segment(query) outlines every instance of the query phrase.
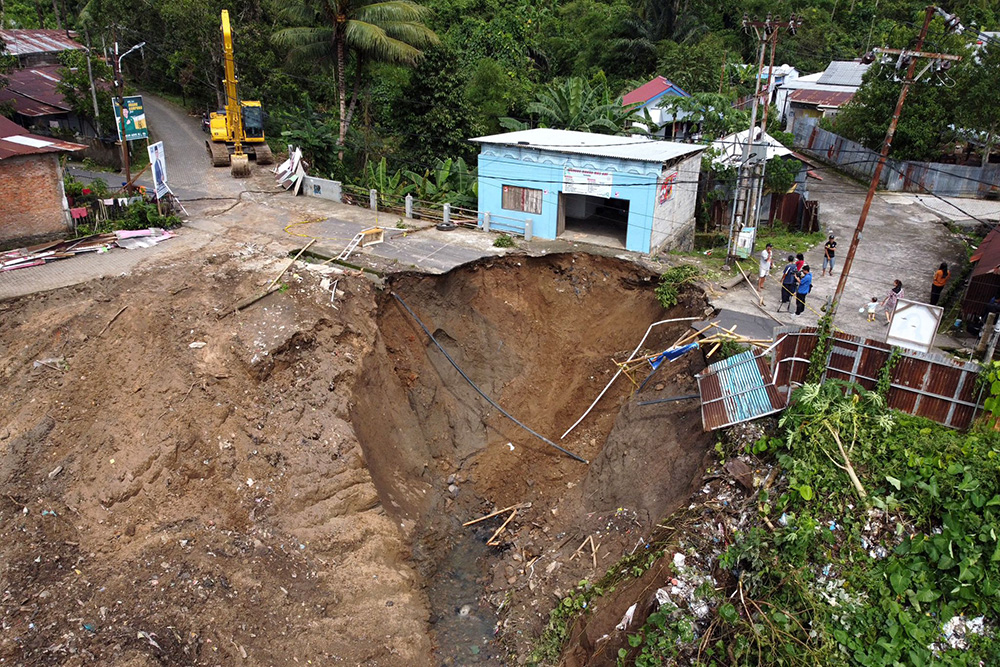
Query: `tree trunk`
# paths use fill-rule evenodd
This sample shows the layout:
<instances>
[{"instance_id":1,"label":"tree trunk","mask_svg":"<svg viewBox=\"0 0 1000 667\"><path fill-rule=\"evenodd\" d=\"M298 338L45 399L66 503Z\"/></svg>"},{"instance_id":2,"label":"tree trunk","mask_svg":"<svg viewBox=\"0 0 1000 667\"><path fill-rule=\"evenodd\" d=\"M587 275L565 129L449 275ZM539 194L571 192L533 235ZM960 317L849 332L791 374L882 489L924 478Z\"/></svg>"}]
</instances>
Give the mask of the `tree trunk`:
<instances>
[{"instance_id":1,"label":"tree trunk","mask_svg":"<svg viewBox=\"0 0 1000 667\"><path fill-rule=\"evenodd\" d=\"M337 41L337 76L338 98L340 121L338 160L342 162L344 157L344 147L347 129L346 105L345 64L346 59L345 54L344 41L342 36L338 34Z\"/></svg>"},{"instance_id":2,"label":"tree trunk","mask_svg":"<svg viewBox=\"0 0 1000 667\"><path fill-rule=\"evenodd\" d=\"M363 65L360 58L358 58L351 100L347 111L346 120L346 126L349 127L354 115L358 99L361 79L362 79L361 72Z\"/></svg>"},{"instance_id":3,"label":"tree trunk","mask_svg":"<svg viewBox=\"0 0 1000 667\"><path fill-rule=\"evenodd\" d=\"M55 18L56 24L57 29L62 30L62 26L61 17L58 5L56 0L52 0L52 5Z\"/></svg>"}]
</instances>

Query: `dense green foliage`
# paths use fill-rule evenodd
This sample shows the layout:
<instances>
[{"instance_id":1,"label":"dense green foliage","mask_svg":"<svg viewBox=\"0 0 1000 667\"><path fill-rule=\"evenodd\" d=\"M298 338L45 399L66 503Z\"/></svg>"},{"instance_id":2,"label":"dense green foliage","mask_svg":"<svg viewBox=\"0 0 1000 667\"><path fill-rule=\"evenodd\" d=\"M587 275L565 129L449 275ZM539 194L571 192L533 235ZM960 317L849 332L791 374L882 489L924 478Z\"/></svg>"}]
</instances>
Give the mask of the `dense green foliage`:
<instances>
[{"instance_id":1,"label":"dense green foliage","mask_svg":"<svg viewBox=\"0 0 1000 667\"><path fill-rule=\"evenodd\" d=\"M172 94L200 112L220 106L222 72L219 12L230 9L242 97L261 100L268 114L267 130L277 149L289 141L302 144L314 172L362 185L368 164L387 160L389 171L433 169L438 160L463 158L471 163L476 151L467 139L518 123L615 133L627 131L636 119L619 106L621 95L659 74L670 79L695 96L679 105L705 122L704 136L718 136L746 125L746 112L732 110L731 101L753 91L755 42L741 27L742 15L787 17L794 11L804 22L797 35L781 34L774 62L792 64L804 74L821 70L833 59L854 59L876 45L902 46L913 42L925 4L916 0L810 0L698 3L675 0L564 0L543 3L536 0L396 0L373 4L367 0L167 0L135 6L107 0L5 0L0 18L5 26L74 28L100 52L116 39L126 47L145 40L143 56L125 60L126 77L139 88ZM974 59L966 49L970 39L945 34L941 19L935 19L927 47L966 55L963 63L914 88L894 146L902 157L925 157L950 141L949 125L959 121L991 142L1000 122L993 94L1000 84L1000 49L989 49ZM864 90L837 128L871 146L880 143L898 86L891 67L873 68ZM960 0L945 5L966 23L992 29L1000 19L997 3ZM85 95L73 102L85 112Z\"/></svg>"},{"instance_id":2,"label":"dense green foliage","mask_svg":"<svg viewBox=\"0 0 1000 667\"><path fill-rule=\"evenodd\" d=\"M783 482L751 499L750 522L735 534L719 560L720 578L728 584L707 594L715 602L711 621L698 637L691 617L665 604L629 642L638 649L635 665L669 664L680 655L695 658L683 664L718 665L996 665L1000 651L994 629L1000 610L1000 435L994 431L963 434L922 419L887 411L880 395L835 381L801 387L780 421L780 434L758 441L753 451L781 469ZM962 635L945 630L956 621L982 629Z\"/></svg>"}]
</instances>

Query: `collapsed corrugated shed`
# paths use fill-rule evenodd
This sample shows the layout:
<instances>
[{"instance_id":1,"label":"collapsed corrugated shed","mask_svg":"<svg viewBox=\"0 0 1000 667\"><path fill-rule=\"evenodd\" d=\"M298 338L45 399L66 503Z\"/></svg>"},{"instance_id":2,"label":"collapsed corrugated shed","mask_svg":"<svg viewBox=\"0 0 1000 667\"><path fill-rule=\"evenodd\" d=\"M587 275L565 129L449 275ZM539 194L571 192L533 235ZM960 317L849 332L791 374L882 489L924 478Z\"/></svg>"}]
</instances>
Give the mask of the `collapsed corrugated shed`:
<instances>
[{"instance_id":1,"label":"collapsed corrugated shed","mask_svg":"<svg viewBox=\"0 0 1000 667\"><path fill-rule=\"evenodd\" d=\"M786 404L774 384L768 362L760 353L751 350L712 364L697 376L701 405L703 428L707 431L762 417L782 410Z\"/></svg>"},{"instance_id":2,"label":"collapsed corrugated shed","mask_svg":"<svg viewBox=\"0 0 1000 667\"><path fill-rule=\"evenodd\" d=\"M789 98L790 102L796 104L828 108L839 108L849 102L854 97L854 92L804 89L800 89L792 92Z\"/></svg>"}]
</instances>

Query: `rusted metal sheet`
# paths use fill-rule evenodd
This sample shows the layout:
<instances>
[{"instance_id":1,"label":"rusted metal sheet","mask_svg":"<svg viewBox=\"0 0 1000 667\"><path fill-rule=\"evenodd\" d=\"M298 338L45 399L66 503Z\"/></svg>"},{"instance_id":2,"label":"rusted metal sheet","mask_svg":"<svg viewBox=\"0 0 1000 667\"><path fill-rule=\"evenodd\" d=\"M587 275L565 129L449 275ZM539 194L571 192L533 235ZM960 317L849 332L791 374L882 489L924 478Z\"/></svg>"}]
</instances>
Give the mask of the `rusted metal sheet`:
<instances>
[{"instance_id":1,"label":"rusted metal sheet","mask_svg":"<svg viewBox=\"0 0 1000 667\"><path fill-rule=\"evenodd\" d=\"M775 387L767 361L752 350L734 356L711 365L697 376L702 405L703 428L707 431L758 418L784 409L785 402Z\"/></svg>"},{"instance_id":2,"label":"rusted metal sheet","mask_svg":"<svg viewBox=\"0 0 1000 667\"><path fill-rule=\"evenodd\" d=\"M26 129L0 115L0 160L20 156L55 152L83 150L85 146L52 138L29 134Z\"/></svg>"},{"instance_id":3,"label":"rusted metal sheet","mask_svg":"<svg viewBox=\"0 0 1000 667\"><path fill-rule=\"evenodd\" d=\"M66 31L47 29L5 29L0 31L0 39L6 46L7 54L15 56L23 56L41 53L56 53L68 50L83 50L84 46L67 36Z\"/></svg>"},{"instance_id":4,"label":"rusted metal sheet","mask_svg":"<svg viewBox=\"0 0 1000 667\"><path fill-rule=\"evenodd\" d=\"M902 356L891 372L887 402L889 407L911 414L924 417L953 428L963 429L969 426L977 413L981 398L975 386L975 380L980 370L979 364L955 361L939 355L900 348ZM869 390L875 389L881 371L891 354L891 347L882 342L836 332L822 379L836 379L855 383ZM785 338L775 347L774 368L775 385L787 396L793 387L803 383L807 375L808 361L817 341L815 328L781 327L774 334Z\"/></svg>"},{"instance_id":5,"label":"rusted metal sheet","mask_svg":"<svg viewBox=\"0 0 1000 667\"><path fill-rule=\"evenodd\" d=\"M927 193L931 192L943 196L963 196L984 197L991 192L1000 189L1000 165L992 164L977 166L938 163L899 161L889 159L882 173L880 187L890 191ZM795 123L796 145L805 146L803 152L837 166L844 171L866 181L870 180L879 158L878 153L829 131L823 130L814 122L804 119Z\"/></svg>"}]
</instances>

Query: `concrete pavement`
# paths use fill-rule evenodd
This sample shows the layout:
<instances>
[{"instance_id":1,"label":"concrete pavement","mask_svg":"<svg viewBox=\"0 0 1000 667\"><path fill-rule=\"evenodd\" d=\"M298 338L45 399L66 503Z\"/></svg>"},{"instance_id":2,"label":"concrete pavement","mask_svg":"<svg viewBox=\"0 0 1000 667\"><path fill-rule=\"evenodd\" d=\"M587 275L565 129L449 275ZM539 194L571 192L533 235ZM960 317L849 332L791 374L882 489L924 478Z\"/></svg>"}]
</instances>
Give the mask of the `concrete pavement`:
<instances>
[{"instance_id":1,"label":"concrete pavement","mask_svg":"<svg viewBox=\"0 0 1000 667\"><path fill-rule=\"evenodd\" d=\"M858 310L875 296L881 302L897 278L903 282L906 298L927 302L934 272L942 261L952 266L960 266L965 257L964 248L944 224L945 218L913 195L879 194L875 198L854 261L836 321L837 327L849 333L884 340L885 328L880 322L871 323ZM832 171L824 171L824 180L810 182L810 197L820 202L820 219L824 233L834 233L838 242L834 276L821 276L823 249L822 243L804 254L814 276L814 287L806 302L809 308L801 317L775 313L781 298L778 277L788 251L776 248L774 269L765 286L765 307L781 321L788 324L812 325L817 322L821 306L833 296L866 193L865 187ZM743 283L714 300L715 305L743 312L761 314L753 304L750 289ZM754 260L752 277L756 276L757 264Z\"/></svg>"}]
</instances>

